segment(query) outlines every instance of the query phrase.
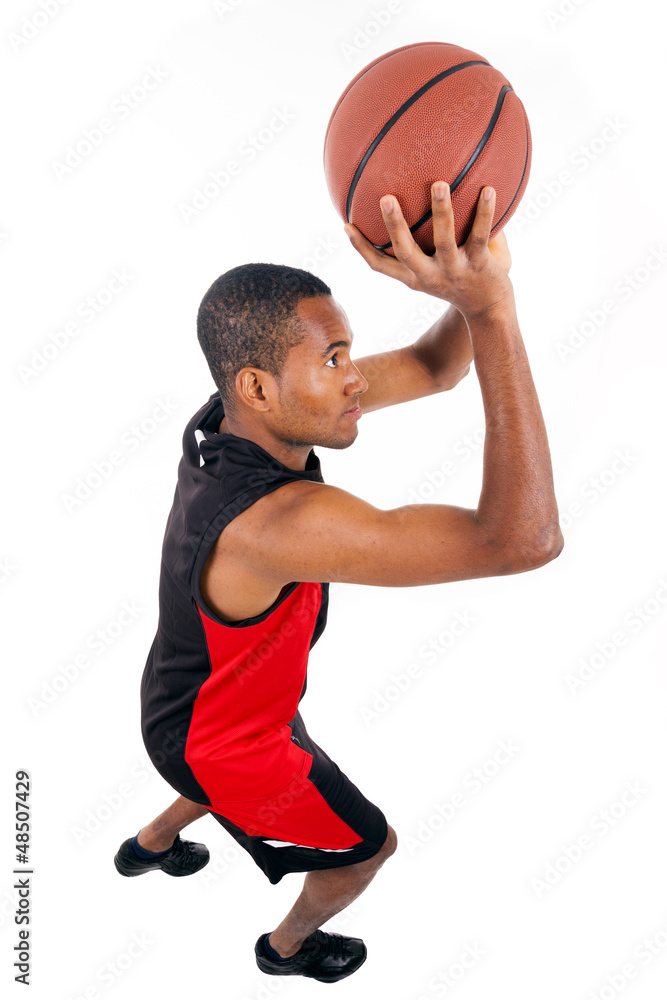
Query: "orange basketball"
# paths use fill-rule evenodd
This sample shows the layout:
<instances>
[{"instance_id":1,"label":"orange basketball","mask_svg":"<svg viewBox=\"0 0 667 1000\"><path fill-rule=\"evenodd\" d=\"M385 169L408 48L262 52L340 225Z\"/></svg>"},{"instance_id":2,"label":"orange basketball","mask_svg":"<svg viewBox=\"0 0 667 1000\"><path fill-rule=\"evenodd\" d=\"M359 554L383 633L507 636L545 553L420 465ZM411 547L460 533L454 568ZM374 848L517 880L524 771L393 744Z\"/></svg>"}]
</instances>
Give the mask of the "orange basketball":
<instances>
[{"instance_id":1,"label":"orange basketball","mask_svg":"<svg viewBox=\"0 0 667 1000\"><path fill-rule=\"evenodd\" d=\"M430 187L435 180L447 180L451 189L457 245L461 245L469 235L481 189L488 184L496 189L496 203L491 238L510 220L523 195L529 176L531 157L531 133L523 105L508 80L479 54L449 43L425 42L400 47L374 60L357 74L336 103L327 127L324 146L324 170L331 199L344 221L353 223L378 248L394 256L378 202L384 194L395 194L416 242L426 254L434 254Z\"/></svg>"}]
</instances>

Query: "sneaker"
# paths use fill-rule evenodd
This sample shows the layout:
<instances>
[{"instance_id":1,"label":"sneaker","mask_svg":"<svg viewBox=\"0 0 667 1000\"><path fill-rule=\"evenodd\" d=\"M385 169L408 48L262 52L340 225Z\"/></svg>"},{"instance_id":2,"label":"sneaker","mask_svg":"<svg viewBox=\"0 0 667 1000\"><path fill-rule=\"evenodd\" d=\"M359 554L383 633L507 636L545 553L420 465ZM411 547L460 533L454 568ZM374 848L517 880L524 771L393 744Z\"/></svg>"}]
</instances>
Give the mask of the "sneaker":
<instances>
[{"instance_id":1,"label":"sneaker","mask_svg":"<svg viewBox=\"0 0 667 1000\"><path fill-rule=\"evenodd\" d=\"M121 875L130 877L140 875L146 872L160 869L169 875L177 877L190 875L195 873L201 869L209 862L210 856L208 849L203 844L182 840L178 834L171 848L165 855L152 859L144 859L139 857L132 847L132 838L127 839L121 846L114 859L114 863L117 870Z\"/></svg>"},{"instance_id":2,"label":"sneaker","mask_svg":"<svg viewBox=\"0 0 667 1000\"><path fill-rule=\"evenodd\" d=\"M264 947L265 934L261 935L255 946L256 961L260 970L270 975L301 975L322 982L335 982L343 979L355 972L366 960L367 950L364 942L360 939L317 930L305 939L299 951L284 962L275 961L268 956Z\"/></svg>"}]
</instances>

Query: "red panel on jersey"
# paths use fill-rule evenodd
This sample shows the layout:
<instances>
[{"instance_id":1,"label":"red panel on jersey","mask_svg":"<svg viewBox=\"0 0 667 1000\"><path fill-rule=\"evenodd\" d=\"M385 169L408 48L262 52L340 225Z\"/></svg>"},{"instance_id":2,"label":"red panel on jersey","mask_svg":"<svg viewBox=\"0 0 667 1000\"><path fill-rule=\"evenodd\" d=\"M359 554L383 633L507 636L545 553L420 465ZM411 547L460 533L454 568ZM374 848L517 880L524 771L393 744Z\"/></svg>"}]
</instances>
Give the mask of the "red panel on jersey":
<instances>
[{"instance_id":1,"label":"red panel on jersey","mask_svg":"<svg viewBox=\"0 0 667 1000\"><path fill-rule=\"evenodd\" d=\"M220 797L229 800L246 800L278 794L300 774L304 765L304 752L290 740L291 732L287 724L294 718L306 675L309 646L321 601L321 584L301 582L268 617L255 624L236 628L217 623L198 610L204 627L212 670L208 679L202 684L195 702L186 746L185 759L204 788L210 787L212 775Z\"/></svg>"}]
</instances>

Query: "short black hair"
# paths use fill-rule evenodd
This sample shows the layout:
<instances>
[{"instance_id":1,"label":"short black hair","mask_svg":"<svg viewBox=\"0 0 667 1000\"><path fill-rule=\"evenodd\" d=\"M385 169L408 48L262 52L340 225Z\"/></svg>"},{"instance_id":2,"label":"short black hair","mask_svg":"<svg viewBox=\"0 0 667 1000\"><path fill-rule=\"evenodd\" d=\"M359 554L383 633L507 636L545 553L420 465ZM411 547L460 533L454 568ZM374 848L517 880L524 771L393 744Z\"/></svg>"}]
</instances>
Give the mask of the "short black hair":
<instances>
[{"instance_id":1,"label":"short black hair","mask_svg":"<svg viewBox=\"0 0 667 1000\"><path fill-rule=\"evenodd\" d=\"M301 341L305 334L304 327L296 313L296 308L301 299L331 294L331 290L325 282L308 271L284 265L264 263L249 263L232 268L215 280L202 299L197 315L197 336L214 381L226 406L233 405L236 374L244 367L252 365L279 377L290 349Z\"/></svg>"}]
</instances>

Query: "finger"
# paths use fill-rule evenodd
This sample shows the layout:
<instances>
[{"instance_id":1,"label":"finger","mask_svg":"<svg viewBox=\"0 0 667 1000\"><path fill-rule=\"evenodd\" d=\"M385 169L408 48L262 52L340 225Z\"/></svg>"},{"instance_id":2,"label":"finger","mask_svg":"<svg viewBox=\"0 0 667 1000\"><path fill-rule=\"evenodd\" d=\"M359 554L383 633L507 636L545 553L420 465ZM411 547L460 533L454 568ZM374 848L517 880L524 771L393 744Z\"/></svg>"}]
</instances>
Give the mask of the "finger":
<instances>
[{"instance_id":1,"label":"finger","mask_svg":"<svg viewBox=\"0 0 667 1000\"><path fill-rule=\"evenodd\" d=\"M466 250L471 259L478 257L484 253L487 248L495 207L495 190L488 186L483 188L478 201L475 217L471 231L465 245Z\"/></svg>"},{"instance_id":2,"label":"finger","mask_svg":"<svg viewBox=\"0 0 667 1000\"><path fill-rule=\"evenodd\" d=\"M396 259L382 252L363 235L359 229L352 224L348 223L344 226L344 230L353 246L366 261L372 269L403 281L408 280L410 273L406 266Z\"/></svg>"},{"instance_id":3,"label":"finger","mask_svg":"<svg viewBox=\"0 0 667 1000\"><path fill-rule=\"evenodd\" d=\"M392 195L381 197L380 205L385 225L390 237L394 254L401 261L413 272L418 273L424 261L430 260L421 250L416 243L404 218L397 200Z\"/></svg>"},{"instance_id":4,"label":"finger","mask_svg":"<svg viewBox=\"0 0 667 1000\"><path fill-rule=\"evenodd\" d=\"M454 221L449 185L444 182L434 182L431 188L432 204L433 236L436 253L446 257L453 251L457 250Z\"/></svg>"}]
</instances>

